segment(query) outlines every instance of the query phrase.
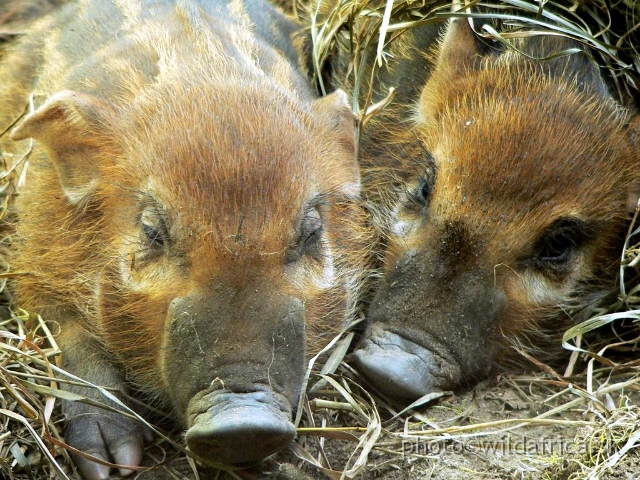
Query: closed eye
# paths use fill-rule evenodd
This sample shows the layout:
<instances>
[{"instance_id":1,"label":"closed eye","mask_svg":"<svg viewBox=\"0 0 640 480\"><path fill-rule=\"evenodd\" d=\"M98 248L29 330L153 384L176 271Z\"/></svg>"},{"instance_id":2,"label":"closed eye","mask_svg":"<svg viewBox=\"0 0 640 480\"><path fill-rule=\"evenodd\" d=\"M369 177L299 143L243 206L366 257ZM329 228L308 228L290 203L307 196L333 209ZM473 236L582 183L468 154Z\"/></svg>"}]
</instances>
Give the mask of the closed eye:
<instances>
[{"instance_id":1,"label":"closed eye","mask_svg":"<svg viewBox=\"0 0 640 480\"><path fill-rule=\"evenodd\" d=\"M169 235L167 226L165 220L158 210L157 206L152 205L144 208L144 209L140 217L140 225L142 238L149 248L153 250L160 250L165 247L169 240Z\"/></svg>"},{"instance_id":2,"label":"closed eye","mask_svg":"<svg viewBox=\"0 0 640 480\"><path fill-rule=\"evenodd\" d=\"M310 255L315 256L319 253L321 236L322 236L323 226L321 215L317 207L313 207L306 212L301 222L300 230L301 246L301 253L304 255Z\"/></svg>"},{"instance_id":3,"label":"closed eye","mask_svg":"<svg viewBox=\"0 0 640 480\"><path fill-rule=\"evenodd\" d=\"M574 232L565 230L555 233L545 240L541 251L539 254L539 260L546 262L562 262L567 260L571 254L572 251L577 245Z\"/></svg>"},{"instance_id":4,"label":"closed eye","mask_svg":"<svg viewBox=\"0 0 640 480\"><path fill-rule=\"evenodd\" d=\"M165 245L166 237L164 225L153 226L142 224L142 231L147 240L149 244L153 248L161 248Z\"/></svg>"},{"instance_id":5,"label":"closed eye","mask_svg":"<svg viewBox=\"0 0 640 480\"><path fill-rule=\"evenodd\" d=\"M428 153L426 165L422 165L424 169L419 178L417 184L415 184L407 190L406 195L405 207L409 210L417 212L425 211L431 201L434 192L437 170L432 156Z\"/></svg>"},{"instance_id":6,"label":"closed eye","mask_svg":"<svg viewBox=\"0 0 640 480\"><path fill-rule=\"evenodd\" d=\"M407 193L407 207L411 210L419 210L427 206L431 197L432 190L432 186L429 180L422 177L417 187Z\"/></svg>"},{"instance_id":7,"label":"closed eye","mask_svg":"<svg viewBox=\"0 0 640 480\"><path fill-rule=\"evenodd\" d=\"M286 262L289 263L300 260L306 256L316 259L320 259L322 252L322 244L321 242L323 230L323 224L321 215L317 206L313 206L306 211L300 222L298 229L298 240L295 246L288 251L286 257Z\"/></svg>"}]
</instances>

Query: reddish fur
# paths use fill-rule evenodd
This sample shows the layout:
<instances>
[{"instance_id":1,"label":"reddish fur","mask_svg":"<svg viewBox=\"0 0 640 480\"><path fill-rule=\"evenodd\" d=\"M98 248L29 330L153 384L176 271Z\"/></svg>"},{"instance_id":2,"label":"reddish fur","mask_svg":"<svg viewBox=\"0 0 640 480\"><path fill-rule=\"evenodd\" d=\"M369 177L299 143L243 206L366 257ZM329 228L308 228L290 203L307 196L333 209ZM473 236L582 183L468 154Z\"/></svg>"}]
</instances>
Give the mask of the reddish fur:
<instances>
[{"instance_id":1,"label":"reddish fur","mask_svg":"<svg viewBox=\"0 0 640 480\"><path fill-rule=\"evenodd\" d=\"M502 64L488 60L479 69L458 73L454 82L446 68L436 69L419 103L432 123L420 124L420 135L430 151L442 158L431 208L434 218L461 219L483 240L483 263L488 270L500 265L505 269L496 273L497 282L507 291L509 311L505 313L501 329L507 335L534 329L541 319L528 313L541 307L522 297L526 294L514 271L516 260L555 219L567 214L603 221L603 230L585 254L584 265L579 274L580 280L615 275L612 269L619 259L620 234L625 232L628 198L640 179L636 167L640 158L629 138L628 117L613 101L580 92L573 86L575 79L551 78L537 74L535 65L522 60ZM544 159L544 164L522 160L524 141L532 157ZM480 123L475 122L478 112L482 112ZM523 181L514 181L515 174Z\"/></svg>"},{"instance_id":2,"label":"reddish fur","mask_svg":"<svg viewBox=\"0 0 640 480\"><path fill-rule=\"evenodd\" d=\"M249 28L212 22L188 10L158 25L146 20L128 32L133 42L95 46L100 63L87 68L83 57L65 58L66 66L45 62L37 89L49 95L65 88L83 92L93 117L68 109L59 111L60 129L27 125L19 128L21 137L35 136L38 140L28 175L28 188L18 198L20 220L13 268L31 273L17 283L19 304L63 325L63 330L76 331L78 324L104 347L143 390L160 397L164 396L163 346L168 308L173 299L207 287L214 277L241 291L255 285L299 298L306 303L310 354L348 322L354 310L347 297L356 295L364 273L368 245L364 214L357 201L357 189L358 171L352 158L351 126L340 121L349 116L347 108L330 99L315 101L300 73L272 48L252 39ZM326 196L323 224L336 261L336 287L321 291L312 280L322 272L321 263L305 259L294 265L285 265L285 253L297 240L297 223L303 213L303 205L318 192ZM150 194L163 205L177 250L155 261L144 261L140 245L141 196ZM65 197L55 165L74 166L68 182L79 181L78 172L100 180L75 206ZM64 57L64 48L56 46L60 26L53 19L34 32L32 41ZM31 86L8 62L0 76L15 80L3 88L2 99ZM69 143L87 153L73 164ZM29 55L18 48L11 57L22 61ZM16 107L2 112L4 120L15 115ZM165 39L165 28L176 35ZM20 145L8 144L8 148L19 150Z\"/></svg>"},{"instance_id":3,"label":"reddish fur","mask_svg":"<svg viewBox=\"0 0 640 480\"><path fill-rule=\"evenodd\" d=\"M483 356L495 351L495 362L510 351L508 347L515 339L543 357L556 355L560 349L559 337L567 326L588 314L589 309L572 318L566 314L570 308L591 306L613 289L629 212L628 203L635 200L640 182L637 136L629 114L588 77L595 68L570 66L566 59L556 60L555 66L529 60L515 52L483 54L471 32L461 28L440 44L433 66L424 69L425 77L405 79L398 69L403 66L419 72L417 64L429 62L417 45L418 34L400 40L394 51L394 61L380 77L389 83L401 77L401 85L416 89L413 98L399 90L399 99L366 126L362 142L362 160L365 191L376 206L385 237L381 252L383 273L390 283L382 282L378 297L392 302L384 307L376 303L377 311L393 311L395 301L384 295L403 274L414 276L413 290L397 301L399 305L413 295L411 312L434 311L436 303L442 317L418 320L419 312L408 326L429 330L429 325L457 315L447 301L448 284L425 266L423 270L407 268L424 255L434 255L431 265L442 265L457 283L466 273L492 280L493 291L505 293L504 306L493 320L494 333L485 331ZM570 274L557 275L536 270L527 263L536 242L556 219L575 216L598 227L572 262ZM418 211L405 208L407 193L416 189L421 176L436 179L427 207ZM538 57L563 48L562 41L551 38L531 47L525 42L517 46ZM535 286L532 278L558 297L549 301L533 299ZM462 247L449 249L445 232L455 224ZM384 320L402 329L404 315L399 311ZM465 302L465 285L456 283L459 301ZM400 222L409 227L404 235L392 231ZM456 321L472 324L478 320L462 315ZM434 157L435 167L429 166L428 154Z\"/></svg>"}]
</instances>

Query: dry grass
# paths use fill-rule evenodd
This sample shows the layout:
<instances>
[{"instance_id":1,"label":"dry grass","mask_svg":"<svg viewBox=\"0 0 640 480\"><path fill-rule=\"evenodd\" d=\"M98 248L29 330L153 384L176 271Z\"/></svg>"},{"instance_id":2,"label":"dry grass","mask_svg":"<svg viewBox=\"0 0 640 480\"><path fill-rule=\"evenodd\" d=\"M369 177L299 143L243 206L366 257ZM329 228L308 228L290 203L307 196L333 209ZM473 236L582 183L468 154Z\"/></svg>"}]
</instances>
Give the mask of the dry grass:
<instances>
[{"instance_id":1,"label":"dry grass","mask_svg":"<svg viewBox=\"0 0 640 480\"><path fill-rule=\"evenodd\" d=\"M325 61L337 52L349 61L346 78L342 79L344 84L353 86L352 102L360 124L366 123L367 118L383 105L372 105L372 87L377 68L388 61L388 46L406 30L430 24L441 23L451 18L469 17L481 20L484 25L476 32L485 38L501 42L511 48L511 39L551 33L574 39L588 47L594 60L609 70L620 99L626 103L628 96L638 96L640 85L640 56L636 50L640 33L640 4L633 0L611 2L603 0L551 1L540 2L517 0L485 1L469 0L464 3L472 9L452 12L452 2L460 6L461 1L441 0L404 0L398 1L360 0L325 0L315 4L301 0L297 10L309 25L313 43L313 61L316 73L321 72ZM316 76L322 92L327 88L321 74ZM573 49L559 54L572 54Z\"/></svg>"},{"instance_id":2,"label":"dry grass","mask_svg":"<svg viewBox=\"0 0 640 480\"><path fill-rule=\"evenodd\" d=\"M309 365L307 391L298 407L299 440L289 448L305 471L335 479L408 474L402 478L427 478L435 471L453 465L462 478L538 478L601 479L626 460L640 444L640 286L636 271L640 256L638 219L634 218L620 265L621 279L617 301L603 307L598 316L565 332L564 345L573 352L563 373L540 364L533 374L502 377L496 385L490 384L458 397L444 393L427 396L401 411L372 389L343 359L355 335L344 331L320 357ZM49 326L38 316L5 308L4 320L0 321L0 474L7 478L76 478L60 430L59 399L71 397L58 388L62 382L79 381L59 369L60 352L55 343L55 326ZM332 11L311 10L314 58L318 70L335 48L348 53L351 62L346 83L354 85L354 108L361 126L392 97L374 104L370 87L374 74L366 59L377 58L376 65L386 61L385 50L406 29L452 17L449 2L417 1L384 2L337 0ZM543 26L590 45L595 59L613 73L621 99L635 94L640 76L640 58L632 47L632 35L610 29L604 1L585 2L575 11L572 2L546 2L558 6L561 17L518 0L482 3L486 16L497 20L479 33L508 43L515 36L532 35ZM198 472L175 438L156 428L159 440L148 450L147 465L158 465L149 478L216 478L217 471ZM10 242L10 199L28 161L29 151L20 160L3 158L6 172L0 178L0 217L8 225L0 245L4 250ZM544 435L560 430L572 453L540 450L541 440L534 444L535 455L519 451L512 439ZM611 18L624 14L626 31L637 32L633 12L640 17L640 6L630 11L627 2L619 2ZM6 260L1 265L0 288L13 275ZM255 471L227 472L233 478L258 478ZM272 459L265 468L276 471L281 466ZM104 396L114 400L112 393L100 388ZM126 415L137 415L119 403ZM591 26L583 23L586 14ZM297 5L300 12L308 7Z\"/></svg>"}]
</instances>

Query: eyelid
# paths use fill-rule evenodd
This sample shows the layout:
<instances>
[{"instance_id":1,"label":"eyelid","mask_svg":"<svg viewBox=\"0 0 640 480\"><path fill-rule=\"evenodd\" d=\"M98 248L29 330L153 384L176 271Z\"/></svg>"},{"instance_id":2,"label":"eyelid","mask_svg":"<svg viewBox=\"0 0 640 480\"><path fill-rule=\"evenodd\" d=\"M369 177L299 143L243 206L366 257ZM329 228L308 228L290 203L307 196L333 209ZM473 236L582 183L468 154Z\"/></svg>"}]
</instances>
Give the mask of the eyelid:
<instances>
[{"instance_id":1,"label":"eyelid","mask_svg":"<svg viewBox=\"0 0 640 480\"><path fill-rule=\"evenodd\" d=\"M414 187L407 190L406 195L406 201L404 202L406 207L411 210L420 210L426 206L427 206L431 197L433 186L427 178L422 177Z\"/></svg>"},{"instance_id":2,"label":"eyelid","mask_svg":"<svg viewBox=\"0 0 640 480\"><path fill-rule=\"evenodd\" d=\"M140 192L139 200L141 209L140 218L139 220L150 226L154 226L161 222L168 227L170 223L165 205L160 201L150 192ZM152 220L149 222L144 222L146 219Z\"/></svg>"},{"instance_id":3,"label":"eyelid","mask_svg":"<svg viewBox=\"0 0 640 480\"><path fill-rule=\"evenodd\" d=\"M316 258L320 255L320 248L323 229L323 216L320 208L328 203L317 197L308 203L299 222L297 229L297 239L295 243L289 250L287 256L286 263L291 263L300 260L306 256L310 256Z\"/></svg>"},{"instance_id":4,"label":"eyelid","mask_svg":"<svg viewBox=\"0 0 640 480\"><path fill-rule=\"evenodd\" d=\"M171 241L168 224L164 207L154 196L147 192L142 194L140 200L140 204L141 210L138 219L142 234L145 239L154 250L161 246L164 246Z\"/></svg>"},{"instance_id":5,"label":"eyelid","mask_svg":"<svg viewBox=\"0 0 640 480\"><path fill-rule=\"evenodd\" d=\"M320 213L316 207L312 207L306 211L302 219L301 224L301 232L303 237L308 232L314 232L321 228L322 228L322 217Z\"/></svg>"},{"instance_id":6,"label":"eyelid","mask_svg":"<svg viewBox=\"0 0 640 480\"><path fill-rule=\"evenodd\" d=\"M163 216L154 208L145 208L142 212L140 218L140 222L144 225L151 227L154 227L164 223Z\"/></svg>"}]
</instances>

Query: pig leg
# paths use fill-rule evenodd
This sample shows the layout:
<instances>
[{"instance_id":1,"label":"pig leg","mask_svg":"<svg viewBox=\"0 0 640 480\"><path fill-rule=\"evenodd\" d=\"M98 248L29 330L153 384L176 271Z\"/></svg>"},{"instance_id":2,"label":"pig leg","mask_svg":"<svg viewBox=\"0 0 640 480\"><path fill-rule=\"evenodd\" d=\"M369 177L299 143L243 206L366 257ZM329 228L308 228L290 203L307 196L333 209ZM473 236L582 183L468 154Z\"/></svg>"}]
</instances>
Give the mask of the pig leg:
<instances>
[{"instance_id":1,"label":"pig leg","mask_svg":"<svg viewBox=\"0 0 640 480\"><path fill-rule=\"evenodd\" d=\"M69 445L98 458L124 465L138 466L142 460L144 440L150 438L150 432L138 422L130 418L79 402L63 402L62 408L67 418L65 437ZM110 360L96 339L77 325L65 324L59 340L63 355L63 367L71 373L96 385L124 390L125 382L116 365ZM73 459L84 477L88 480L101 480L109 478L110 467L87 460L79 455L72 454ZM109 401L94 389L69 384L66 389L104 403ZM120 469L120 475L125 476L131 474L132 470Z\"/></svg>"}]
</instances>

